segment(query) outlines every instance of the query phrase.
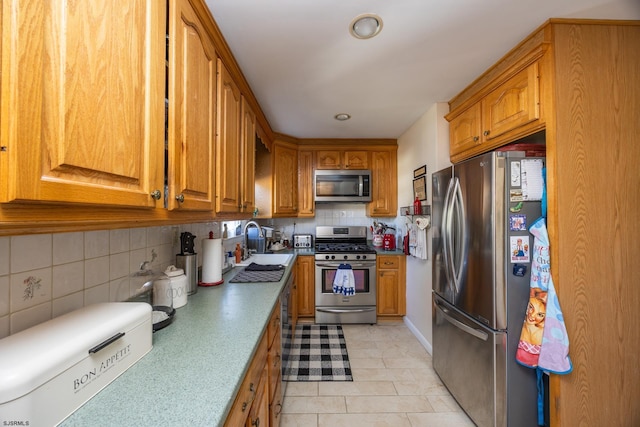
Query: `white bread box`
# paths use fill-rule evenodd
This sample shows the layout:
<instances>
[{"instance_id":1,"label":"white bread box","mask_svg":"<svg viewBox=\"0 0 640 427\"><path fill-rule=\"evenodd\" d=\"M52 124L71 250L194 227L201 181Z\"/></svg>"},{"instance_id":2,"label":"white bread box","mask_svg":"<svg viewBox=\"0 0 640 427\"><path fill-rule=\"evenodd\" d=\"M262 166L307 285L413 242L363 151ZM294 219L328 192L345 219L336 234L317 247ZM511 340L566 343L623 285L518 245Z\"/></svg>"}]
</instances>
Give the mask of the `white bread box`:
<instances>
[{"instance_id":1,"label":"white bread box","mask_svg":"<svg viewBox=\"0 0 640 427\"><path fill-rule=\"evenodd\" d=\"M150 304L134 302L93 304L48 321L0 340L0 425L51 426L61 422L151 350L152 346L152 310Z\"/></svg>"}]
</instances>

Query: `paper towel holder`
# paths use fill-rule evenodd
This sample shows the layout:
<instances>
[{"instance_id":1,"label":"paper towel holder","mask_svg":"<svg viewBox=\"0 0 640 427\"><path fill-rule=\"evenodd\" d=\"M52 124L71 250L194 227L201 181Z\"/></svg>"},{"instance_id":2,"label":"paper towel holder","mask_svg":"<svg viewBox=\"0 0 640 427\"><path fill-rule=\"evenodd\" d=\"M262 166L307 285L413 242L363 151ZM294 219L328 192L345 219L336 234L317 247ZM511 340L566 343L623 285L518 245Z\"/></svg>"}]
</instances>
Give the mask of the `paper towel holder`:
<instances>
[{"instance_id":1,"label":"paper towel holder","mask_svg":"<svg viewBox=\"0 0 640 427\"><path fill-rule=\"evenodd\" d=\"M212 230L209 234L208 239L203 239L202 252L203 252L202 267L202 272L198 282L198 286L206 287L217 286L225 282L222 276L222 268L221 261L223 252L222 251L222 244L221 239L214 239ZM212 267L214 270L214 277L215 275L215 269L220 269L220 280L205 280L205 276L208 276L212 273L209 271L205 271L205 263L208 263L207 267ZM217 240L216 244L220 247L214 248L204 242Z\"/></svg>"}]
</instances>

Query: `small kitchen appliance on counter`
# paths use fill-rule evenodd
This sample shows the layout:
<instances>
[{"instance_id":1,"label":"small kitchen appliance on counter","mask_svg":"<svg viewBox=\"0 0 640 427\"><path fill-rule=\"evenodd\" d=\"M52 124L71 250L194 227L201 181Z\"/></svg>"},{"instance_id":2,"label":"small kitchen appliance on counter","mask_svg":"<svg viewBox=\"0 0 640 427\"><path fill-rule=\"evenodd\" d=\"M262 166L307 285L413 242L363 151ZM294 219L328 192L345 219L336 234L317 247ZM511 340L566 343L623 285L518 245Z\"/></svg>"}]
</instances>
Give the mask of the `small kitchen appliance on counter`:
<instances>
[{"instance_id":1,"label":"small kitchen appliance on counter","mask_svg":"<svg viewBox=\"0 0 640 427\"><path fill-rule=\"evenodd\" d=\"M14 421L34 426L57 425L147 354L152 348L151 306L145 303L123 302L90 305L58 317L0 340L0 419L7 423Z\"/></svg>"},{"instance_id":2,"label":"small kitchen appliance on counter","mask_svg":"<svg viewBox=\"0 0 640 427\"><path fill-rule=\"evenodd\" d=\"M311 249L313 246L313 236L310 234L294 234L293 237L293 249Z\"/></svg>"},{"instance_id":3,"label":"small kitchen appliance on counter","mask_svg":"<svg viewBox=\"0 0 640 427\"><path fill-rule=\"evenodd\" d=\"M383 249L386 250L391 251L396 249L396 239L394 234L386 233L383 237Z\"/></svg>"},{"instance_id":4,"label":"small kitchen appliance on counter","mask_svg":"<svg viewBox=\"0 0 640 427\"><path fill-rule=\"evenodd\" d=\"M176 255L176 267L183 269L187 278L188 288L188 295L196 294L198 287L198 273L197 254L194 249L194 241L196 236L189 232L183 232L180 237L181 247L180 245L181 253Z\"/></svg>"}]
</instances>

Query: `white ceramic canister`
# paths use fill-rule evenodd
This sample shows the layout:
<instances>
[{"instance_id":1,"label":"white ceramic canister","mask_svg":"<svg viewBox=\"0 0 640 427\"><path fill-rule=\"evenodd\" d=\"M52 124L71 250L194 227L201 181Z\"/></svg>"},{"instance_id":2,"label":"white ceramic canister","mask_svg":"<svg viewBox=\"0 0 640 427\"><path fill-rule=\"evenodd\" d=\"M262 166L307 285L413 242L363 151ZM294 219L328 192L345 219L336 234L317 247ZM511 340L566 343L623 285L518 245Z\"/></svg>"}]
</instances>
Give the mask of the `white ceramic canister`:
<instances>
[{"instance_id":1,"label":"white ceramic canister","mask_svg":"<svg viewBox=\"0 0 640 427\"><path fill-rule=\"evenodd\" d=\"M173 264L167 267L164 273L170 279L173 296L173 308L179 308L187 304L187 298L189 290L188 281L183 269L177 268Z\"/></svg>"}]
</instances>

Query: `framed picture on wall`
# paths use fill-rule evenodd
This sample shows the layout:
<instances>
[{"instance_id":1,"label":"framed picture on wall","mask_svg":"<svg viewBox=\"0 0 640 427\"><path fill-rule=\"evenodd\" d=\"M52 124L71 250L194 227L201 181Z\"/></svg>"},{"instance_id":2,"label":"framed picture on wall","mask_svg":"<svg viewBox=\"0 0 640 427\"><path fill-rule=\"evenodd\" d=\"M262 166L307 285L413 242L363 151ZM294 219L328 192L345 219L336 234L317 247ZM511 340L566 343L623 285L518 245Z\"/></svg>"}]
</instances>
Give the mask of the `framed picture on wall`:
<instances>
[{"instance_id":1,"label":"framed picture on wall","mask_svg":"<svg viewBox=\"0 0 640 427\"><path fill-rule=\"evenodd\" d=\"M427 199L426 186L426 176L422 176L413 180L414 199L416 197L420 200L422 201Z\"/></svg>"},{"instance_id":2,"label":"framed picture on wall","mask_svg":"<svg viewBox=\"0 0 640 427\"><path fill-rule=\"evenodd\" d=\"M414 171L414 179L424 175L426 174L426 165L423 165L423 166L415 170Z\"/></svg>"}]
</instances>

